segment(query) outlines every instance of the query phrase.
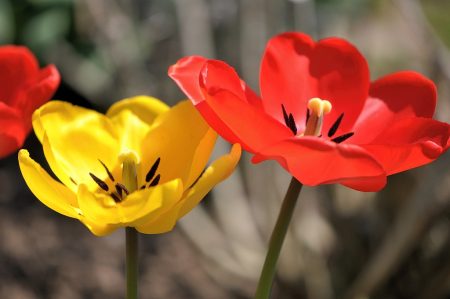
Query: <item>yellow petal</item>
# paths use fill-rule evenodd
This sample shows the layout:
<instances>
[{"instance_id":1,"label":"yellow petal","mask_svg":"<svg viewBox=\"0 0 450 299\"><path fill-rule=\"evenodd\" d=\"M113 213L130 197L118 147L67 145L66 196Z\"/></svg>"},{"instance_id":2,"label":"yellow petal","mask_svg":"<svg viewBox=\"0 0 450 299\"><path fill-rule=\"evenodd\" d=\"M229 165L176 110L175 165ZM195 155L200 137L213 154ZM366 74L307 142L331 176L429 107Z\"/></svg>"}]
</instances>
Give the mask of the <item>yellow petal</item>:
<instances>
[{"instance_id":1,"label":"yellow petal","mask_svg":"<svg viewBox=\"0 0 450 299\"><path fill-rule=\"evenodd\" d=\"M120 215L117 210L117 205L114 200L111 196L105 193L99 192L92 192L88 189L86 185L81 184L78 189L77 197L79 206L81 210L83 215L87 218L92 220L92 222L104 225L105 224L121 224L121 219Z\"/></svg>"},{"instance_id":2,"label":"yellow petal","mask_svg":"<svg viewBox=\"0 0 450 299\"><path fill-rule=\"evenodd\" d=\"M162 208L158 210L158 213L153 213L141 218L133 223L132 226L135 226L138 231L142 233L149 234L157 234L166 232L171 230L174 226L177 220L177 216L179 212L180 208L179 202L183 194L183 190L181 180L178 180L181 188L178 189L176 195L164 196Z\"/></svg>"},{"instance_id":3,"label":"yellow petal","mask_svg":"<svg viewBox=\"0 0 450 299\"><path fill-rule=\"evenodd\" d=\"M198 181L194 185L193 187L188 190L186 196L180 203L181 207L178 218L182 217L194 208L207 194L213 187L228 177L234 170L240 158L241 152L241 148L239 144L234 144L229 154L222 156L211 164L205 171Z\"/></svg>"},{"instance_id":4,"label":"yellow petal","mask_svg":"<svg viewBox=\"0 0 450 299\"><path fill-rule=\"evenodd\" d=\"M163 214L162 214L157 218L155 220L142 225L136 226L136 229L140 232L146 234L159 234L167 232L172 230L177 222L180 209L182 205L174 205L170 210Z\"/></svg>"},{"instance_id":5,"label":"yellow petal","mask_svg":"<svg viewBox=\"0 0 450 299\"><path fill-rule=\"evenodd\" d=\"M66 187L52 178L50 176L39 164L29 157L29 153L25 150L21 150L19 153L19 165L23 176L28 186L34 195L44 204L55 211L66 216L79 219L79 211L75 194Z\"/></svg>"},{"instance_id":6,"label":"yellow petal","mask_svg":"<svg viewBox=\"0 0 450 299\"><path fill-rule=\"evenodd\" d=\"M151 125L157 116L169 110L169 107L158 99L146 96L136 96L136 97L125 99L120 101L115 104L108 110L107 115L115 126L120 139L121 149L121 153L132 151L136 153L140 158L141 154L141 146L145 136L148 132Z\"/></svg>"},{"instance_id":7,"label":"yellow petal","mask_svg":"<svg viewBox=\"0 0 450 299\"><path fill-rule=\"evenodd\" d=\"M142 183L146 174L158 157L160 157L160 161L158 172L161 176L161 182L167 181L177 178L181 178L184 186L189 186L189 180L194 180L200 173L195 175L193 169L198 170L198 165L203 163L203 157L200 159L196 159L196 151L208 157L213 147L212 139L216 138L212 132L190 101L183 101L176 105L172 109L156 118L152 127L143 144L142 154L141 173L140 183Z\"/></svg>"},{"instance_id":8,"label":"yellow petal","mask_svg":"<svg viewBox=\"0 0 450 299\"><path fill-rule=\"evenodd\" d=\"M49 143L47 135L44 132L42 143L45 157L52 171L61 182L67 187L75 194L76 194L78 188L77 183L73 178L71 180L71 175L64 170L59 162L55 157Z\"/></svg>"},{"instance_id":9,"label":"yellow petal","mask_svg":"<svg viewBox=\"0 0 450 299\"><path fill-rule=\"evenodd\" d=\"M115 225L99 223L91 220L85 217L80 216L80 220L93 234L99 237L107 235L115 230L120 227L119 225Z\"/></svg>"},{"instance_id":10,"label":"yellow petal","mask_svg":"<svg viewBox=\"0 0 450 299\"><path fill-rule=\"evenodd\" d=\"M124 99L116 103L109 108L106 114L109 118L113 118L121 113L126 110L130 111L144 122L148 124L152 124L155 118L164 112L168 111L171 108L163 102L155 98L147 96L135 96L135 97Z\"/></svg>"},{"instance_id":11,"label":"yellow petal","mask_svg":"<svg viewBox=\"0 0 450 299\"><path fill-rule=\"evenodd\" d=\"M181 196L183 188L180 180L174 180L164 184L134 192L125 198L122 202L116 203L112 197L105 193L97 192L90 192L85 185L80 185L78 192L78 199L80 208L86 217L96 223L103 224L115 224L128 225L135 221L144 217L151 217L165 211L167 202L171 200L177 201Z\"/></svg>"},{"instance_id":12,"label":"yellow petal","mask_svg":"<svg viewBox=\"0 0 450 299\"><path fill-rule=\"evenodd\" d=\"M217 134L214 130L210 128L204 136L198 145L195 151L186 184L186 188L187 187L191 186L199 177L202 173L206 166L209 160L215 144L217 139Z\"/></svg>"},{"instance_id":13,"label":"yellow petal","mask_svg":"<svg viewBox=\"0 0 450 299\"><path fill-rule=\"evenodd\" d=\"M126 222L133 226L138 223L141 223L157 217L161 214L169 210L181 199L183 192L183 185L181 179L176 179L166 183L134 192L127 197L121 204L123 210L126 215ZM151 209L150 207L158 203L158 209Z\"/></svg>"},{"instance_id":14,"label":"yellow petal","mask_svg":"<svg viewBox=\"0 0 450 299\"><path fill-rule=\"evenodd\" d=\"M74 106L69 103L57 101L53 101L44 105L33 114L33 126L39 139L44 143L44 135L48 137L48 142L45 146L47 149L45 153L51 155L47 158L51 167L62 181L68 185L67 177L70 177L79 184L83 183L88 185L91 190L95 190L98 187L89 175L90 172L102 179L107 179L107 173L99 161L100 160L112 171L118 167L119 144L117 135L111 121L105 116L92 110ZM67 174L63 179L63 173ZM58 162L58 166L53 164Z\"/></svg>"}]
</instances>

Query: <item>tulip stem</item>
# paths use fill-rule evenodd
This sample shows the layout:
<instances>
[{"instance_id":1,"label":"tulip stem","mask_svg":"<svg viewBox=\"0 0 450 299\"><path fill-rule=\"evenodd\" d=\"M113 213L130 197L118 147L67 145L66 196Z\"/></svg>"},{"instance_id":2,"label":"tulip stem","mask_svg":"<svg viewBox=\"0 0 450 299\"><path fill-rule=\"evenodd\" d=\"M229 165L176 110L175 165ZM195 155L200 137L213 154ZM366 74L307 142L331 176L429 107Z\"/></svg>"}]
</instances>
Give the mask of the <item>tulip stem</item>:
<instances>
[{"instance_id":1,"label":"tulip stem","mask_svg":"<svg viewBox=\"0 0 450 299\"><path fill-rule=\"evenodd\" d=\"M137 295L138 265L138 232L132 227L126 227L126 269L127 291L126 299L137 299ZM123 182L125 186L130 193L137 190L137 179L136 164L135 160L131 154L124 159L123 163L122 176Z\"/></svg>"},{"instance_id":2,"label":"tulip stem","mask_svg":"<svg viewBox=\"0 0 450 299\"><path fill-rule=\"evenodd\" d=\"M136 230L132 227L126 227L126 267L127 289L127 294L126 299L137 299L137 288L138 266L138 234Z\"/></svg>"},{"instance_id":3,"label":"tulip stem","mask_svg":"<svg viewBox=\"0 0 450 299\"><path fill-rule=\"evenodd\" d=\"M273 231L270 239L269 246L254 298L255 299L266 299L270 297L271 289L273 281L275 275L276 265L280 252L283 243L290 223L297 200L303 185L298 180L293 177L291 181L286 194Z\"/></svg>"}]
</instances>

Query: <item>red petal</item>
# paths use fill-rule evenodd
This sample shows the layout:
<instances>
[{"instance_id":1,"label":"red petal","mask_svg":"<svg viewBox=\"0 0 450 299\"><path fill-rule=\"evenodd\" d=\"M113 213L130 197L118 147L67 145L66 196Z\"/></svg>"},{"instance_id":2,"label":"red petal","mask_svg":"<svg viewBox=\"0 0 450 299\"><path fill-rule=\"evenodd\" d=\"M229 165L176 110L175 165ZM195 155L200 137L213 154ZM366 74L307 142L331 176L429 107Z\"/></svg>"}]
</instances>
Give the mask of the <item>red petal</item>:
<instances>
[{"instance_id":1,"label":"red petal","mask_svg":"<svg viewBox=\"0 0 450 299\"><path fill-rule=\"evenodd\" d=\"M333 104L333 110L324 120L324 131L329 128L341 113L346 113L337 134L349 132L362 109L368 93L369 83L369 73L366 61L356 48L344 40L337 38L327 38L316 43L308 36L301 33L284 33L271 39L266 49L262 63L260 78L261 90L264 108L268 114L283 122L281 103L285 106L288 113L293 113L300 131L304 129L307 102L313 97L317 97L328 100Z\"/></svg>"},{"instance_id":2,"label":"red petal","mask_svg":"<svg viewBox=\"0 0 450 299\"><path fill-rule=\"evenodd\" d=\"M256 95L239 77L232 67L221 61L211 60L196 56L191 56L180 60L169 69L169 75L188 96L211 127L227 140L232 143L240 143L246 150L254 152L259 148L293 135L285 126L265 114L260 100Z\"/></svg>"},{"instance_id":3,"label":"red petal","mask_svg":"<svg viewBox=\"0 0 450 299\"><path fill-rule=\"evenodd\" d=\"M384 188L387 182L387 178L386 174L384 174L377 177L363 178L357 178L346 180L341 181L340 183L345 186L355 190L369 192L374 192L379 191Z\"/></svg>"},{"instance_id":4,"label":"red petal","mask_svg":"<svg viewBox=\"0 0 450 299\"><path fill-rule=\"evenodd\" d=\"M377 80L371 84L370 91L370 96L366 102L365 106L353 130L355 134L352 138L352 143L369 143L377 137L377 135L394 123L406 118L415 117L421 117L430 118L433 116L436 104L436 88L433 82L420 74L412 71L404 71L388 75Z\"/></svg>"},{"instance_id":5,"label":"red petal","mask_svg":"<svg viewBox=\"0 0 450 299\"><path fill-rule=\"evenodd\" d=\"M291 137L292 133L288 128L269 116L262 110L260 105L252 103L246 96L248 93L236 87L242 83L232 68L220 61L208 61L205 65L201 75L202 77L201 84L203 91L206 105L209 109L208 113L199 106L199 110L204 116L211 112L218 119L220 119L232 132L236 136L237 140L227 140L233 143L239 142L247 151L256 152L258 149L266 147L281 140ZM214 127L215 123L210 121L209 122L218 133L223 136L221 127ZM255 101L255 97L251 100Z\"/></svg>"},{"instance_id":6,"label":"red petal","mask_svg":"<svg viewBox=\"0 0 450 299\"><path fill-rule=\"evenodd\" d=\"M378 161L382 164L388 175L396 173L420 166L431 162L436 159L449 148L450 125L428 118L409 118L398 122L394 123L377 137L371 144L359 145L367 150Z\"/></svg>"},{"instance_id":7,"label":"red petal","mask_svg":"<svg viewBox=\"0 0 450 299\"><path fill-rule=\"evenodd\" d=\"M20 92L26 84L29 79L37 75L39 70L37 61L33 54L25 47L17 46L2 46L0 49L0 82L2 82L2 87L0 90L0 101L5 102L8 106L12 106L17 98Z\"/></svg>"},{"instance_id":8,"label":"red petal","mask_svg":"<svg viewBox=\"0 0 450 299\"><path fill-rule=\"evenodd\" d=\"M40 70L36 58L27 48L19 46L5 46L0 48L0 79L3 84L0 90L0 100L7 105L16 109L21 112L27 131L31 128L31 113L49 99L55 92L60 82L60 76L55 66L51 65Z\"/></svg>"},{"instance_id":9,"label":"red petal","mask_svg":"<svg viewBox=\"0 0 450 299\"><path fill-rule=\"evenodd\" d=\"M7 156L21 147L28 132L24 127L22 119L19 111L13 109L0 102L0 158Z\"/></svg>"},{"instance_id":10,"label":"red petal","mask_svg":"<svg viewBox=\"0 0 450 299\"><path fill-rule=\"evenodd\" d=\"M204 65L208 59L198 56L190 56L179 59L177 63L171 66L168 71L168 74L195 105L203 101L203 95L199 83L199 79L200 73Z\"/></svg>"},{"instance_id":11,"label":"red petal","mask_svg":"<svg viewBox=\"0 0 450 299\"><path fill-rule=\"evenodd\" d=\"M275 159L289 172L301 182L306 185L313 186L321 184L340 183L344 184L352 188L363 191L377 191L384 186L385 178L385 172L379 163L369 154L358 146L347 144L337 144L315 137L303 137L284 140L270 147L264 149L258 153L253 157L252 162L256 163L270 159Z\"/></svg>"},{"instance_id":12,"label":"red petal","mask_svg":"<svg viewBox=\"0 0 450 299\"><path fill-rule=\"evenodd\" d=\"M217 63L225 65L228 69L226 73L220 75L228 76L225 78L211 78L210 81L219 83L218 84L217 88L226 89L234 93L240 98L244 98L252 105L262 108L262 103L258 96L248 87L244 81L240 79L237 73L230 67L224 63L216 60L212 60L199 56L189 56L179 60L176 64L172 65L168 70L168 74L191 100L196 105L204 100L199 81L201 71L203 70L206 63ZM213 77L218 75L211 72L208 74Z\"/></svg>"},{"instance_id":13,"label":"red petal","mask_svg":"<svg viewBox=\"0 0 450 299\"><path fill-rule=\"evenodd\" d=\"M175 64L170 67L167 74L173 79L201 113L203 117L213 129L217 131L222 137L232 143L236 143L240 141L222 120L218 118L214 112L204 100L203 92L200 86L200 74L204 66L208 59L198 56L190 56L181 59ZM224 80L228 80L225 77Z\"/></svg>"},{"instance_id":14,"label":"red petal","mask_svg":"<svg viewBox=\"0 0 450 299\"><path fill-rule=\"evenodd\" d=\"M21 107L24 117L31 120L31 116L34 111L46 102L53 96L57 89L60 83L60 75L58 71L54 65L50 65L40 70L38 74L35 78L34 82L30 83L25 91L25 95L20 101L16 103L16 107Z\"/></svg>"}]
</instances>

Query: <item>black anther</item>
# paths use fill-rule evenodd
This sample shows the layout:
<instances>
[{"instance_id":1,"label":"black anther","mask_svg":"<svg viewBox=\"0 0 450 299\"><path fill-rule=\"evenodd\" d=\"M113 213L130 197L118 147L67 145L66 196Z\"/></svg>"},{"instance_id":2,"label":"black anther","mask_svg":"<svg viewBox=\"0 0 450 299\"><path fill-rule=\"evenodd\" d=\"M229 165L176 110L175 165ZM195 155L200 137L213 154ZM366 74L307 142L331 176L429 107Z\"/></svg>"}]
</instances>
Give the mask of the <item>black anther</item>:
<instances>
[{"instance_id":1,"label":"black anther","mask_svg":"<svg viewBox=\"0 0 450 299\"><path fill-rule=\"evenodd\" d=\"M354 132L349 132L351 133L347 133L332 139L330 140L336 143L340 143L346 140L354 135Z\"/></svg>"},{"instance_id":2,"label":"black anther","mask_svg":"<svg viewBox=\"0 0 450 299\"><path fill-rule=\"evenodd\" d=\"M120 198L121 196L122 198L122 194L123 192L127 195L129 195L129 191L127 189L124 185L120 183L116 183L115 186L117 192Z\"/></svg>"},{"instance_id":3,"label":"black anther","mask_svg":"<svg viewBox=\"0 0 450 299\"><path fill-rule=\"evenodd\" d=\"M282 106L282 110L284 119L286 126L290 127L289 126L289 117L287 113L283 104L280 106Z\"/></svg>"},{"instance_id":4,"label":"black anther","mask_svg":"<svg viewBox=\"0 0 450 299\"><path fill-rule=\"evenodd\" d=\"M149 171L146 175L145 180L147 183L151 181L156 173L157 170L160 162L160 157L158 157L156 161L154 163Z\"/></svg>"},{"instance_id":5,"label":"black anther","mask_svg":"<svg viewBox=\"0 0 450 299\"><path fill-rule=\"evenodd\" d=\"M100 160L98 160L102 165L106 171L108 176L111 180L112 181L114 182L115 180L112 174L109 170L107 166Z\"/></svg>"},{"instance_id":6,"label":"black anther","mask_svg":"<svg viewBox=\"0 0 450 299\"><path fill-rule=\"evenodd\" d=\"M294 134L295 135L297 134L297 130L295 120L291 112L290 114L289 112L289 116L287 113L283 104L282 103L282 108L284 120L286 125Z\"/></svg>"},{"instance_id":7,"label":"black anther","mask_svg":"<svg viewBox=\"0 0 450 299\"><path fill-rule=\"evenodd\" d=\"M342 113L337 119L329 130L328 133L328 137L332 137L335 134L339 127L344 115L344 113Z\"/></svg>"},{"instance_id":8,"label":"black anther","mask_svg":"<svg viewBox=\"0 0 450 299\"><path fill-rule=\"evenodd\" d=\"M295 136L297 133L297 129L295 121L293 116L291 112L289 115L289 127L294 134Z\"/></svg>"},{"instance_id":9,"label":"black anther","mask_svg":"<svg viewBox=\"0 0 450 299\"><path fill-rule=\"evenodd\" d=\"M108 191L109 189L107 184L99 178L94 175L95 174L90 173L89 174L94 181L96 182L99 187L105 191Z\"/></svg>"},{"instance_id":10,"label":"black anther","mask_svg":"<svg viewBox=\"0 0 450 299\"><path fill-rule=\"evenodd\" d=\"M155 186L159 183L160 179L160 174L158 174L152 181L149 185L149 187L151 187Z\"/></svg>"},{"instance_id":11,"label":"black anther","mask_svg":"<svg viewBox=\"0 0 450 299\"><path fill-rule=\"evenodd\" d=\"M116 194L112 193L110 193L110 195L116 203L122 202L121 201L121 200Z\"/></svg>"}]
</instances>

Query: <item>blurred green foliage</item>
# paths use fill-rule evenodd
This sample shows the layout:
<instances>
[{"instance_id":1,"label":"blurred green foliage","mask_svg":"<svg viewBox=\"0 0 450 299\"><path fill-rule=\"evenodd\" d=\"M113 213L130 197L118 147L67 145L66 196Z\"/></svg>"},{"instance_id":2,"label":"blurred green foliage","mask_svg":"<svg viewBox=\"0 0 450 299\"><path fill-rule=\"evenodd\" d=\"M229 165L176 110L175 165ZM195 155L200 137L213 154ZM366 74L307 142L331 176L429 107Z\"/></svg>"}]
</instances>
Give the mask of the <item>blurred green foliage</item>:
<instances>
[{"instance_id":1,"label":"blurred green foliage","mask_svg":"<svg viewBox=\"0 0 450 299\"><path fill-rule=\"evenodd\" d=\"M11 3L7 0L1 0L0 3L0 44L5 44L14 42L13 41L15 28L14 27L14 22Z\"/></svg>"},{"instance_id":2,"label":"blurred green foliage","mask_svg":"<svg viewBox=\"0 0 450 299\"><path fill-rule=\"evenodd\" d=\"M435 31L446 45L446 46L450 47L450 1L446 0L421 0L422 4L424 8L424 11Z\"/></svg>"},{"instance_id":3,"label":"blurred green foliage","mask_svg":"<svg viewBox=\"0 0 450 299\"><path fill-rule=\"evenodd\" d=\"M24 44L31 48L39 57L45 49L61 39L68 37L71 29L73 0L0 0L0 44L14 43L15 44Z\"/></svg>"}]
</instances>

